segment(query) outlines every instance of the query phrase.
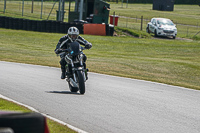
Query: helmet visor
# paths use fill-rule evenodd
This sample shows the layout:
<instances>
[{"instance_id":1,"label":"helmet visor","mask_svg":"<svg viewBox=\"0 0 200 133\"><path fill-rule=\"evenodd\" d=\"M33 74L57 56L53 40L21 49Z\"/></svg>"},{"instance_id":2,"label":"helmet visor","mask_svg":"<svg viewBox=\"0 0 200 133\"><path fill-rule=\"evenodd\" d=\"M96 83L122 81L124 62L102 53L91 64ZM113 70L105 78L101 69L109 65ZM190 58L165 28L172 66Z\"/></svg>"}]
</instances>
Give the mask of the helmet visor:
<instances>
[{"instance_id":1,"label":"helmet visor","mask_svg":"<svg viewBox=\"0 0 200 133\"><path fill-rule=\"evenodd\" d=\"M74 34L68 36L70 36L70 37L73 41L77 39L78 35Z\"/></svg>"}]
</instances>

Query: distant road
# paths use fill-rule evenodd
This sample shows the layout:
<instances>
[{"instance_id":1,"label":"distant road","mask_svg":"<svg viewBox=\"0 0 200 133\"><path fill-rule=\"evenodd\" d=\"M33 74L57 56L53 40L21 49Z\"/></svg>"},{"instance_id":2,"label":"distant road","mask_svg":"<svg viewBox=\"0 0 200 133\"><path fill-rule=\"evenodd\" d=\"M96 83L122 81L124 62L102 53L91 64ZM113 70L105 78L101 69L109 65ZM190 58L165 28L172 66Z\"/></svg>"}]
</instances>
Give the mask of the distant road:
<instances>
[{"instance_id":1,"label":"distant road","mask_svg":"<svg viewBox=\"0 0 200 133\"><path fill-rule=\"evenodd\" d=\"M4 95L17 101L30 106L42 112L83 130L90 133L200 133L200 91L151 82L126 78L105 75L93 73L89 73L89 79L86 84L86 92L83 96L76 93L71 93L65 80L61 80L60 77L61 72L59 68L56 68L43 66L14 63L0 61L0 94Z\"/></svg>"}]
</instances>

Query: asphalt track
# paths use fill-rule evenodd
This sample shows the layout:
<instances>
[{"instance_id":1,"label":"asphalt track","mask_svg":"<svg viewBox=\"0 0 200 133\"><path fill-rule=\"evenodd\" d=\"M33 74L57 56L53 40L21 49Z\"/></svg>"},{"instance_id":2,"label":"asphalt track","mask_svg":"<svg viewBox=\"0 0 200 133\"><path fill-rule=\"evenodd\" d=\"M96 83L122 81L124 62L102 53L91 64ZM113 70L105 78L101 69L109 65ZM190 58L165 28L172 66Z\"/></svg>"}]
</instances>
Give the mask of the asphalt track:
<instances>
[{"instance_id":1,"label":"asphalt track","mask_svg":"<svg viewBox=\"0 0 200 133\"><path fill-rule=\"evenodd\" d=\"M200 91L179 87L146 81L124 78L93 73L89 73L89 79L86 83L86 92L83 96L78 93L71 93L65 80L61 80L60 77L61 72L59 68L49 67L44 66L15 63L0 61L0 94L24 104L31 106L40 112L51 116L78 128L90 133L200 133Z\"/></svg>"}]
</instances>

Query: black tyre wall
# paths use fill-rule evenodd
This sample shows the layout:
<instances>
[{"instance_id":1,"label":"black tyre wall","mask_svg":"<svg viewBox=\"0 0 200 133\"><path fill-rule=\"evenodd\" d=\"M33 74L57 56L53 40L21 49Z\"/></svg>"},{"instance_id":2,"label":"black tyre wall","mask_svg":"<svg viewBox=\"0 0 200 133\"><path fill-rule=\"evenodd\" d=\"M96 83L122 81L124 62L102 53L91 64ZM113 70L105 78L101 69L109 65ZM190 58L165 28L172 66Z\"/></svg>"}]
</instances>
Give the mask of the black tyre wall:
<instances>
[{"instance_id":1,"label":"black tyre wall","mask_svg":"<svg viewBox=\"0 0 200 133\"><path fill-rule=\"evenodd\" d=\"M14 18L10 17L0 16L0 28L4 28L20 30L36 31L41 32L59 33L62 33L67 34L68 28L72 26L74 26L78 28L80 34L84 34L83 29L84 24L82 23L74 22L70 23L55 21L41 20L43 21L35 20L31 20L18 18ZM114 28L114 26L107 24L106 25L106 35L111 36L113 36Z\"/></svg>"}]
</instances>

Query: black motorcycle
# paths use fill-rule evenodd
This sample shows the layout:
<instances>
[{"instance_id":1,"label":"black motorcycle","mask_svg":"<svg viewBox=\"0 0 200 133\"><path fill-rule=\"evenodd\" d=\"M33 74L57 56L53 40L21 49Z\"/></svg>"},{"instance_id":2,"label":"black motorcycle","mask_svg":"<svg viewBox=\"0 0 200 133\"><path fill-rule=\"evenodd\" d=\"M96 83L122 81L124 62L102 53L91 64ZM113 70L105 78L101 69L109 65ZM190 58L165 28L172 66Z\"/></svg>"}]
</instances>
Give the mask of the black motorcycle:
<instances>
[{"instance_id":1,"label":"black motorcycle","mask_svg":"<svg viewBox=\"0 0 200 133\"><path fill-rule=\"evenodd\" d=\"M87 73L88 69L85 68L85 65L83 60L84 56L83 52L82 51L86 49L80 45L77 41L70 43L68 49L62 49L62 52L66 52L65 53L65 61L67 62L66 71L66 81L68 82L69 86L71 92L75 92L79 91L81 95L85 93L85 83L87 79ZM60 53L62 54L64 53Z\"/></svg>"}]
</instances>

